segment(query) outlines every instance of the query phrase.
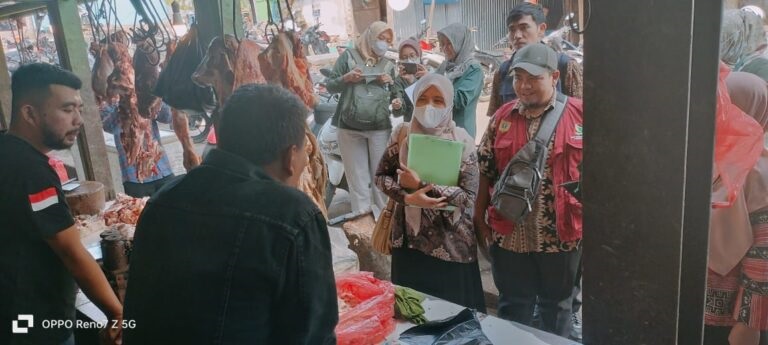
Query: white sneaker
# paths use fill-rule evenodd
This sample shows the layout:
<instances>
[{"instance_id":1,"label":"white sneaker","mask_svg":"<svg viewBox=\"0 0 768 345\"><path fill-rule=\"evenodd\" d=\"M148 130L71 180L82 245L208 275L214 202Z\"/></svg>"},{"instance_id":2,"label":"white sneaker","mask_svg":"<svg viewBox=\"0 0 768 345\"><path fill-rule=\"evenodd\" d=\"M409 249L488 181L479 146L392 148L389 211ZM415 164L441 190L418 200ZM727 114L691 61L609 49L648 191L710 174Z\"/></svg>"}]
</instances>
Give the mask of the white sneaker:
<instances>
[{"instance_id":1,"label":"white sneaker","mask_svg":"<svg viewBox=\"0 0 768 345\"><path fill-rule=\"evenodd\" d=\"M572 326L570 334L571 338L575 340L580 341L582 340L582 323L581 316L580 314L576 312L577 313L572 313L571 320L572 322Z\"/></svg>"}]
</instances>

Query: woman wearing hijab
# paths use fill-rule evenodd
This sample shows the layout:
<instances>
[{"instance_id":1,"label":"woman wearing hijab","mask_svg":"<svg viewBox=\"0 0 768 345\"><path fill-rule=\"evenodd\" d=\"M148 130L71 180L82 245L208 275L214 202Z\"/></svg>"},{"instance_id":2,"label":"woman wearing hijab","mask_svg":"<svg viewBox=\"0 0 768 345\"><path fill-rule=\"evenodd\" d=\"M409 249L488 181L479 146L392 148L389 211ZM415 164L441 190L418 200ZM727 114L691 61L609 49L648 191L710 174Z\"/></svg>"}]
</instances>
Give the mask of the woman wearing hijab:
<instances>
[{"instance_id":1,"label":"woman wearing hijab","mask_svg":"<svg viewBox=\"0 0 768 345\"><path fill-rule=\"evenodd\" d=\"M392 256L391 276L393 283L412 288L461 305L483 311L485 306L477 257L477 244L472 219L473 209L479 181L478 163L473 140L465 130L456 126L451 117L454 93L452 82L442 75L428 74L416 82L414 92L415 104L412 121L398 126L394 131L376 174L376 185L397 203L393 213L391 234ZM408 136L412 132L464 143L464 148L458 186L441 186L421 181L417 173L408 168ZM452 211L437 210L449 205L456 208Z\"/></svg>"},{"instance_id":2,"label":"woman wearing hijab","mask_svg":"<svg viewBox=\"0 0 768 345\"><path fill-rule=\"evenodd\" d=\"M469 29L464 24L454 23L438 31L438 38L441 49L445 55L446 60L438 67L437 73L445 75L452 82L455 91L453 109L453 119L459 127L464 128L473 138L476 133L476 108L483 87L484 75L481 65L474 58L475 45Z\"/></svg>"},{"instance_id":3,"label":"woman wearing hijab","mask_svg":"<svg viewBox=\"0 0 768 345\"><path fill-rule=\"evenodd\" d=\"M401 42L399 49L399 58L400 64L398 77L394 79L397 93L392 101L392 108L394 116L404 116L404 121L411 121L413 109L413 104L410 98L406 95L405 90L416 82L420 78L427 74L427 69L422 63L422 52L419 42L413 39L408 39ZM409 64L414 67L413 71L406 67Z\"/></svg>"},{"instance_id":4,"label":"woman wearing hijab","mask_svg":"<svg viewBox=\"0 0 768 345\"><path fill-rule=\"evenodd\" d=\"M741 191L731 206L726 208L713 208L710 217L710 238L705 315L705 344L759 344L761 331L768 330L768 291L763 287L768 286L768 150L763 148L761 156L747 176ZM765 132L768 127L768 84L757 76L743 72L733 72L725 79L732 103L759 122ZM713 199L719 199L724 188L716 181L713 188Z\"/></svg>"},{"instance_id":5,"label":"woman wearing hijab","mask_svg":"<svg viewBox=\"0 0 768 345\"><path fill-rule=\"evenodd\" d=\"M753 12L742 10L729 10L724 13L721 35L720 59L735 71L739 71L751 73L760 77L764 80L768 81L768 58L766 58L765 51L768 44L762 18Z\"/></svg>"},{"instance_id":6,"label":"woman wearing hijab","mask_svg":"<svg viewBox=\"0 0 768 345\"><path fill-rule=\"evenodd\" d=\"M348 184L353 214L362 216L355 221L368 221L369 225L373 223L373 217L368 215L375 211L377 215L385 204L384 195L371 185L376 167L385 150L392 127L389 108L394 91L389 91L395 76L395 64L384 57L393 39L393 32L382 22L373 22L357 41L354 48L345 50L336 62L326 87L331 92L342 94L331 123L338 128L338 141Z\"/></svg>"}]
</instances>

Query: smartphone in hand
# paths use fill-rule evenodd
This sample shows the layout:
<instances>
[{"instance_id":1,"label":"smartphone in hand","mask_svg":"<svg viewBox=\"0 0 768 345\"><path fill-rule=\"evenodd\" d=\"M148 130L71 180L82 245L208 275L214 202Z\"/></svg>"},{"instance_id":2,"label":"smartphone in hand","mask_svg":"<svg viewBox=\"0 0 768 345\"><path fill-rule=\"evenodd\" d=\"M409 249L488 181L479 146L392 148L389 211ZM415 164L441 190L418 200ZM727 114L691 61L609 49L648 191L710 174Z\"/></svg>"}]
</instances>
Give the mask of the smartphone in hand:
<instances>
[{"instance_id":1,"label":"smartphone in hand","mask_svg":"<svg viewBox=\"0 0 768 345\"><path fill-rule=\"evenodd\" d=\"M409 62L401 62L401 64L404 68L405 73L408 74L415 74L417 71L418 64L417 63Z\"/></svg>"}]
</instances>

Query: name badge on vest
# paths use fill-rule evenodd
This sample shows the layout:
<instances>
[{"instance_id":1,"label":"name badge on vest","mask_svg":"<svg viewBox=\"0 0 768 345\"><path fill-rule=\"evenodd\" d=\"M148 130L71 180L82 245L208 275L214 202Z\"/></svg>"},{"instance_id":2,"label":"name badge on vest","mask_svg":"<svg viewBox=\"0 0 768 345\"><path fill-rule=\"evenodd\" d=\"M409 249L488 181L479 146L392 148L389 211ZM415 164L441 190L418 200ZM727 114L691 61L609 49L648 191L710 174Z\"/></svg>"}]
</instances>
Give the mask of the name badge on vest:
<instances>
[{"instance_id":1,"label":"name badge on vest","mask_svg":"<svg viewBox=\"0 0 768 345\"><path fill-rule=\"evenodd\" d=\"M511 127L511 121L506 120L502 120L499 126L499 131L503 133L506 133Z\"/></svg>"},{"instance_id":2,"label":"name badge on vest","mask_svg":"<svg viewBox=\"0 0 768 345\"><path fill-rule=\"evenodd\" d=\"M583 128L582 124L576 124L574 128L574 134L571 138L574 140L582 140L583 138Z\"/></svg>"}]
</instances>

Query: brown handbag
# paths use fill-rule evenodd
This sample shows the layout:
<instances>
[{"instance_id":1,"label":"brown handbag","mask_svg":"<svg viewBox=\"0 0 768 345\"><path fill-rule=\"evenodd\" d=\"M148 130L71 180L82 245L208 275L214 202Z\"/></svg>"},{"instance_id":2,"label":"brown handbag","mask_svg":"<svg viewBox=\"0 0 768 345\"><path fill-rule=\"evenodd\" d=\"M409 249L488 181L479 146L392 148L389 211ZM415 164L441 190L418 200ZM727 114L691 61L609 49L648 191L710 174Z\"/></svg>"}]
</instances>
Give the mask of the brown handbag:
<instances>
[{"instance_id":1,"label":"brown handbag","mask_svg":"<svg viewBox=\"0 0 768 345\"><path fill-rule=\"evenodd\" d=\"M372 238L372 247L378 252L385 255L391 255L391 242L392 222L395 209L397 203L394 199L389 198L385 207L380 214L373 231ZM404 125L400 130L397 137L399 145L402 145L409 132L408 128Z\"/></svg>"},{"instance_id":2,"label":"brown handbag","mask_svg":"<svg viewBox=\"0 0 768 345\"><path fill-rule=\"evenodd\" d=\"M391 243L392 221L394 211L396 204L394 200L390 198L387 203L386 207L382 211L376 223L372 236L372 247L378 252L385 255L391 255Z\"/></svg>"}]
</instances>

